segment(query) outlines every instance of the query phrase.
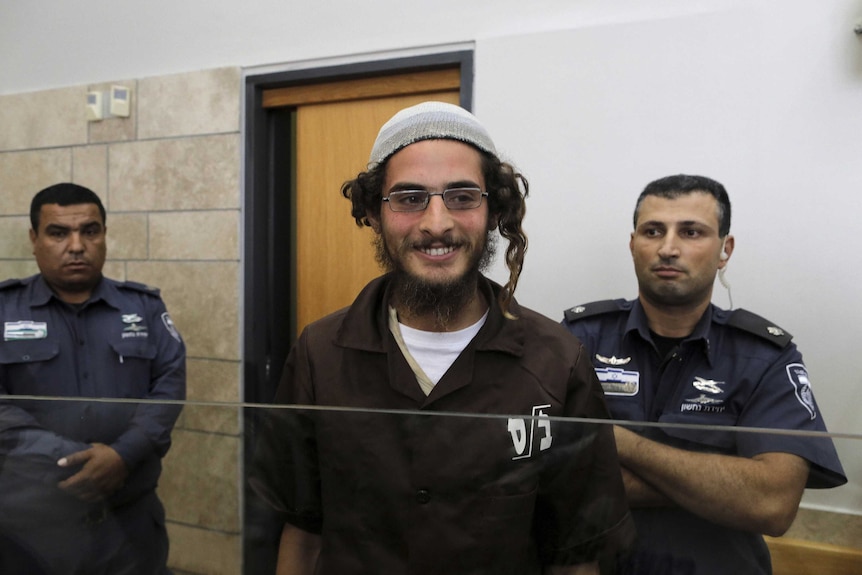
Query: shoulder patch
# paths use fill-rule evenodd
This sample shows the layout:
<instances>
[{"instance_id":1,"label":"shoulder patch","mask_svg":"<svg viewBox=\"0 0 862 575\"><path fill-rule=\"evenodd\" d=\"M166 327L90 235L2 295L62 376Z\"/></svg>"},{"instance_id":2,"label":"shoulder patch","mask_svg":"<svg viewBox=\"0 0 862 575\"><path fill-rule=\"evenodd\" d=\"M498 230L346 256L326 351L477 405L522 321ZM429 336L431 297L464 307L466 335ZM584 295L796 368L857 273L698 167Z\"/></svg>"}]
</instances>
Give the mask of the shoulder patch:
<instances>
[{"instance_id":1,"label":"shoulder patch","mask_svg":"<svg viewBox=\"0 0 862 575\"><path fill-rule=\"evenodd\" d=\"M126 281L119 284L119 287L124 288L130 289L141 292L156 296L159 296L160 292L159 288L151 286L137 282L131 281Z\"/></svg>"},{"instance_id":2,"label":"shoulder patch","mask_svg":"<svg viewBox=\"0 0 862 575\"><path fill-rule=\"evenodd\" d=\"M781 348L786 346L792 341L792 335L785 330L779 327L758 315L743 309L735 309L730 315L727 321L727 325L753 334L767 340Z\"/></svg>"},{"instance_id":3,"label":"shoulder patch","mask_svg":"<svg viewBox=\"0 0 862 575\"><path fill-rule=\"evenodd\" d=\"M587 318L614 312L626 311L631 308L630 303L623 299L618 299L614 300L604 300L576 306L575 306L564 311L565 320L569 322L573 322Z\"/></svg>"}]
</instances>

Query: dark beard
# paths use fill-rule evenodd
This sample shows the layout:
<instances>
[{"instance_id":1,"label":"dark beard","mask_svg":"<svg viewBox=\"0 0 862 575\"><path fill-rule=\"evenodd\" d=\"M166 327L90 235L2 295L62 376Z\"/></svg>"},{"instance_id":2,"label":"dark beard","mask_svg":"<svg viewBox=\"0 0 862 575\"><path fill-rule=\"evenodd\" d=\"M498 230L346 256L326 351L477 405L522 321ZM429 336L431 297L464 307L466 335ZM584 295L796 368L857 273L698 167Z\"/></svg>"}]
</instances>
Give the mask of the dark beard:
<instances>
[{"instance_id":1,"label":"dark beard","mask_svg":"<svg viewBox=\"0 0 862 575\"><path fill-rule=\"evenodd\" d=\"M377 262L393 274L393 304L405 308L408 314L415 316L425 316L432 315L438 328L445 330L452 318L456 317L471 301L475 296L480 274L487 269L493 259L496 247L497 235L490 231L485 236L482 248L464 274L447 282L431 282L415 276L402 267L400 261L392 258L382 234L378 234L374 239Z\"/></svg>"}]
</instances>

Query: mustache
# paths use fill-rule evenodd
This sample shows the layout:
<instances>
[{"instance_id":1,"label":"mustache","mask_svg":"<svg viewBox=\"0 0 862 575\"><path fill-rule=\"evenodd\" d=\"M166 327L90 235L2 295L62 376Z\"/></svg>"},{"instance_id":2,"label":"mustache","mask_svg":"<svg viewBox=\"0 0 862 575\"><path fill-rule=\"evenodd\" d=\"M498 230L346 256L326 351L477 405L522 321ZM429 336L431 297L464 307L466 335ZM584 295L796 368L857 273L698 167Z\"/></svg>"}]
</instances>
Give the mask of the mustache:
<instances>
[{"instance_id":1,"label":"mustache","mask_svg":"<svg viewBox=\"0 0 862 575\"><path fill-rule=\"evenodd\" d=\"M655 263L650 266L650 270L654 271L663 270L671 270L684 272L687 271L687 268L678 264L674 259L668 258L660 258L658 262Z\"/></svg>"},{"instance_id":2,"label":"mustache","mask_svg":"<svg viewBox=\"0 0 862 575\"><path fill-rule=\"evenodd\" d=\"M467 243L448 234L440 238L428 237L424 237L420 239L412 241L409 244L411 248L420 249L428 249L434 247L461 247Z\"/></svg>"}]
</instances>

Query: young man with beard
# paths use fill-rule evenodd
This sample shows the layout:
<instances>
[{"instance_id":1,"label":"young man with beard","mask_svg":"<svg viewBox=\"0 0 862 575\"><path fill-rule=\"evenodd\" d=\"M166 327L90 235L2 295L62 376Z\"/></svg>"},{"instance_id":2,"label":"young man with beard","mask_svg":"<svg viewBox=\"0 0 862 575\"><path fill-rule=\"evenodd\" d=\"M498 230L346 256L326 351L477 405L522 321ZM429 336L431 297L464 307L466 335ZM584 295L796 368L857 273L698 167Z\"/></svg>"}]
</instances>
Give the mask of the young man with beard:
<instances>
[{"instance_id":1,"label":"young man with beard","mask_svg":"<svg viewBox=\"0 0 862 575\"><path fill-rule=\"evenodd\" d=\"M632 535L610 426L550 419L555 416L606 418L601 389L581 344L552 321L518 305L513 296L527 245L521 226L528 183L509 165L500 161L490 136L473 115L448 103L428 102L401 111L382 127L373 148L368 170L342 186L358 225L369 225L376 233L378 258L390 272L368 284L351 306L307 326L288 357L276 403L357 408L313 411L276 410L259 448L252 485L284 515L277 573L367 574L598 574L597 559L625 545ZM506 259L510 274L507 286L499 286L481 274L492 255L496 229L509 243Z\"/></svg>"},{"instance_id":2,"label":"young man with beard","mask_svg":"<svg viewBox=\"0 0 862 575\"><path fill-rule=\"evenodd\" d=\"M630 243L639 289L639 299L595 302L566 310L564 323L588 348L614 419L670 424L678 426L614 427L623 475L639 538L633 556L615 573L628 574L677 575L770 574L770 557L761 534L781 535L791 526L805 487L827 488L847 482L830 438L756 432L720 432L693 426L731 426L788 429L821 432L827 430L814 400L802 358L788 333L746 310L727 311L710 304L716 273L726 267L736 243L730 231L730 201L722 184L701 176L676 175L650 182L637 200Z\"/></svg>"}]
</instances>

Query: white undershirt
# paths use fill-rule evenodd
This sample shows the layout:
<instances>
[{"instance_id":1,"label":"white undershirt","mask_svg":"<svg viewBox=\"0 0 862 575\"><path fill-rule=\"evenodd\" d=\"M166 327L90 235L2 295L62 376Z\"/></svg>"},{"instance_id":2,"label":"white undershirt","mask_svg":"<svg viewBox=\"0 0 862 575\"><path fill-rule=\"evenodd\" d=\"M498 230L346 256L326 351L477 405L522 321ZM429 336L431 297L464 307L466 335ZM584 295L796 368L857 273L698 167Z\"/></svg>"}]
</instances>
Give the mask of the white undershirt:
<instances>
[{"instance_id":1,"label":"white undershirt","mask_svg":"<svg viewBox=\"0 0 862 575\"><path fill-rule=\"evenodd\" d=\"M394 309L390 307L390 328L407 360L417 377L419 383L427 396L433 388L483 326L488 316L488 311L474 324L464 329L452 332L430 332L415 329L398 322Z\"/></svg>"}]
</instances>

